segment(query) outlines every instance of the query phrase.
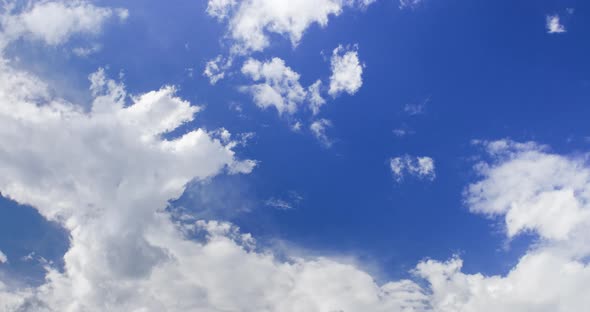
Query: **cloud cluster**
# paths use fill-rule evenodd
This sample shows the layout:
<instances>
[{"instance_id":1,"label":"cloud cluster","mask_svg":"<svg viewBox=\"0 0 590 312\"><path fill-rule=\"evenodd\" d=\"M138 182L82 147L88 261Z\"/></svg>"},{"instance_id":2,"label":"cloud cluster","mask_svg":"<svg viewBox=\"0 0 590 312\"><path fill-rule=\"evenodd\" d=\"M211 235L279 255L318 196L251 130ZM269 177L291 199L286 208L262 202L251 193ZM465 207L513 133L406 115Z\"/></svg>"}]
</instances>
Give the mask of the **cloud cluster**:
<instances>
[{"instance_id":1,"label":"cloud cluster","mask_svg":"<svg viewBox=\"0 0 590 312\"><path fill-rule=\"evenodd\" d=\"M191 179L205 179L237 166L247 173L252 169L251 163L237 160L226 142L230 137L223 130L217 136L200 129L189 131L170 141L161 136L190 121L200 109L175 96L173 87L165 87L129 99L123 85L107 78L103 70L90 75L91 88L94 98L90 111L47 94L46 87L40 79L3 65L0 69L0 120L3 126L0 132L0 160L4 165L0 170L0 190L4 196L36 208L45 218L59 222L71 233L70 247L64 257L65 266L63 273L47 264L46 283L36 288L16 288L0 283L1 308L5 311L319 311L410 311L424 307L425 296L418 285L410 281L393 282L378 286L371 276L352 265L340 263L324 258L279 260L267 251L256 251L254 240L230 224L213 221L186 222L174 220L166 209L168 201L179 196ZM206 237L201 242L189 239L200 233Z\"/></svg>"},{"instance_id":2,"label":"cloud cluster","mask_svg":"<svg viewBox=\"0 0 590 312\"><path fill-rule=\"evenodd\" d=\"M520 259L517 265L504 277L462 273L463 261L456 256L447 261L424 260L413 271L415 278L378 284L373 277L356 266L325 258L277 257L272 251L257 247L255 239L231 224L212 220L176 219L168 203L181 195L190 181L209 179L220 174L249 173L256 165L255 161L238 159L233 149L237 144L227 130L209 131L195 127L193 123L201 108L178 97L173 85L131 96L123 84L108 78L104 69L89 76L92 101L88 107L53 96L43 79L12 67L10 61L2 55L0 67L0 194L17 202L35 207L44 218L58 222L70 233L70 248L64 256L63 272L46 263L46 282L38 287L25 287L0 280L0 311L19 311L116 311L239 311L330 312L334 311L415 312L525 312L584 311L590 304L590 245L590 168L587 155L566 156L553 153L546 147L533 143L518 143L506 140L478 143L487 150L486 159L475 166L480 178L465 189L465 202L471 212L497 220L504 226L508 240L522 233L536 234L539 239ZM253 60L244 72L272 89L283 99L299 98L281 90L285 85L306 92L299 84L298 75L279 61L264 63ZM427 157L402 156L391 160L393 174L415 174L421 177L434 178L434 161ZM232 19L235 10L254 1L211 0L219 5L213 14L221 19ZM49 44L58 44L77 33L88 33L83 26L56 37L40 37ZM310 126L321 140L331 122L321 118ZM66 2L43 2L36 5L60 5ZM37 37L32 32L24 32L18 36ZM90 5L75 0L67 5ZM290 103L283 102L283 111L288 112Z\"/></svg>"},{"instance_id":3,"label":"cloud cluster","mask_svg":"<svg viewBox=\"0 0 590 312\"><path fill-rule=\"evenodd\" d=\"M189 181L207 179L221 173L249 173L255 162L237 160L232 149L236 144L226 130L211 132L189 126L201 108L176 97L173 85L134 96L128 95L124 85L108 78L103 69L90 75L90 89L93 99L89 108L53 96L43 79L11 67L7 59L0 61L0 151L0 191L3 196L35 208L46 218L60 223L70 234L70 248L64 256L64 269L61 271L46 262L46 282L38 287L23 287L0 281L0 310L5 311L359 311L393 311L424 306L425 296L418 285L408 280L377 285L371 276L354 266L323 258L278 260L270 251L257 250L253 238L229 224L215 221L196 221L176 220L167 208L169 201L181 195ZM201 241L190 237L205 237Z\"/></svg>"},{"instance_id":4,"label":"cloud cluster","mask_svg":"<svg viewBox=\"0 0 590 312\"><path fill-rule=\"evenodd\" d=\"M406 175L410 175L420 179L434 180L436 176L435 169L435 164L433 159L429 157L415 157L408 155L397 157L390 159L390 168L393 174L395 179L399 182L403 180Z\"/></svg>"}]
</instances>

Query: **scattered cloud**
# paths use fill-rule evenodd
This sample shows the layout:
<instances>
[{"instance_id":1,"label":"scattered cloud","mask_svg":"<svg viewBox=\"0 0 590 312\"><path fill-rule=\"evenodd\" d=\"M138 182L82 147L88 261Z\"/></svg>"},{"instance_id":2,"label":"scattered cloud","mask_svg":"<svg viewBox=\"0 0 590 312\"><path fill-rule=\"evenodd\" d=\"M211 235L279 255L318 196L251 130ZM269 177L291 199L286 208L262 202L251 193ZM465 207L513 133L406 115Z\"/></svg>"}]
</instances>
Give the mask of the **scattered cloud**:
<instances>
[{"instance_id":1,"label":"scattered cloud","mask_svg":"<svg viewBox=\"0 0 590 312\"><path fill-rule=\"evenodd\" d=\"M320 111L321 107L325 104L326 104L326 100L321 96L321 88L322 84L321 80L317 80L316 82L309 87L308 88L309 106L313 114L313 115L317 115Z\"/></svg>"},{"instance_id":2,"label":"scattered cloud","mask_svg":"<svg viewBox=\"0 0 590 312\"><path fill-rule=\"evenodd\" d=\"M216 58L211 60L207 62L204 70L203 75L209 79L211 85L215 85L219 81L225 78L225 72L232 66L233 60L230 56L230 58L223 57L222 55L218 55Z\"/></svg>"},{"instance_id":3,"label":"scattered cloud","mask_svg":"<svg viewBox=\"0 0 590 312\"><path fill-rule=\"evenodd\" d=\"M423 0L399 0L399 8L403 10L404 9L412 9L416 8L420 5L422 4Z\"/></svg>"},{"instance_id":4,"label":"scattered cloud","mask_svg":"<svg viewBox=\"0 0 590 312\"><path fill-rule=\"evenodd\" d=\"M555 14L556 15L548 15L546 18L546 24L547 32L550 34L554 34L563 33L567 32L565 26L561 23L559 15Z\"/></svg>"},{"instance_id":5,"label":"scattered cloud","mask_svg":"<svg viewBox=\"0 0 590 312\"><path fill-rule=\"evenodd\" d=\"M390 168L395 178L400 183L404 178L407 175L413 176L419 179L423 179L432 181L436 178L435 169L435 164L433 159L429 157L415 157L407 155L390 159Z\"/></svg>"},{"instance_id":6,"label":"scattered cloud","mask_svg":"<svg viewBox=\"0 0 590 312\"><path fill-rule=\"evenodd\" d=\"M8 262L8 259L6 255L0 250L0 264L3 264Z\"/></svg>"},{"instance_id":7,"label":"scattered cloud","mask_svg":"<svg viewBox=\"0 0 590 312\"><path fill-rule=\"evenodd\" d=\"M359 90L363 83L362 79L363 67L360 63L358 56L358 50L357 46L349 47L344 47L341 45L334 49L331 58L331 66L332 74L330 78L330 85L328 93L334 97L343 92L353 95Z\"/></svg>"},{"instance_id":8,"label":"scattered cloud","mask_svg":"<svg viewBox=\"0 0 590 312\"><path fill-rule=\"evenodd\" d=\"M324 119L320 119L315 121L310 125L310 129L312 133L321 144L328 148L332 146L332 142L326 133L327 128L332 127L332 123L330 120Z\"/></svg>"}]
</instances>

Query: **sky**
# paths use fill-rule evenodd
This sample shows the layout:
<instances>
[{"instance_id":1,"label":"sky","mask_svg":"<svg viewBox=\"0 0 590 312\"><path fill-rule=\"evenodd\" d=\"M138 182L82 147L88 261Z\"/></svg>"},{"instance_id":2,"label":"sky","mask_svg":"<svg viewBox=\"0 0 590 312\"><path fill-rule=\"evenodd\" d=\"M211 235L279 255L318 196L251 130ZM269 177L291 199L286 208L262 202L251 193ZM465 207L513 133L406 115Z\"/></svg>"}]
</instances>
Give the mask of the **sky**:
<instances>
[{"instance_id":1,"label":"sky","mask_svg":"<svg viewBox=\"0 0 590 312\"><path fill-rule=\"evenodd\" d=\"M505 0L180 0L173 1L6 0L0 9L0 311L114 311L447 312L558 312L583 311L590 303L590 133L590 83L589 2L569 0L513 1Z\"/></svg>"}]
</instances>

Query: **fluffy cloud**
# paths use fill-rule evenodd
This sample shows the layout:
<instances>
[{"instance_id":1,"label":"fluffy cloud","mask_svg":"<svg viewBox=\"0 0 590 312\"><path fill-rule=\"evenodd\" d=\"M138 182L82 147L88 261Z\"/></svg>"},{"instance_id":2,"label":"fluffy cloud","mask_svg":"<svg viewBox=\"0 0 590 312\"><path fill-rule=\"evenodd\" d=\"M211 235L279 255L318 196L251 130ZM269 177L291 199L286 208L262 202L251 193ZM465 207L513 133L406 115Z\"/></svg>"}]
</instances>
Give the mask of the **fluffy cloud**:
<instances>
[{"instance_id":1,"label":"fluffy cloud","mask_svg":"<svg viewBox=\"0 0 590 312\"><path fill-rule=\"evenodd\" d=\"M488 144L488 149L497 157L510 159L510 161L491 167L484 165L479 165L479 172L487 178L468 187L468 201L471 211L493 217L504 216L507 235L513 237L523 232L534 231L546 239L567 240L576 229L590 219L590 207L585 203L590 202L590 171L586 167L586 160L547 154L544 147L533 144L517 144L507 141L499 141Z\"/></svg>"},{"instance_id":2,"label":"fluffy cloud","mask_svg":"<svg viewBox=\"0 0 590 312\"><path fill-rule=\"evenodd\" d=\"M302 38L305 31L313 24L317 24L323 27L327 25L330 17L339 15L345 7L366 7L375 1L373 0L300 0L295 1L289 0L247 0L238 2L233 0L209 0L208 4L207 13L221 21L227 20L228 26L227 37L233 42L232 53L244 54L254 51L261 51L270 45L269 34L278 34L289 38L292 44L296 46Z\"/></svg>"},{"instance_id":3,"label":"fluffy cloud","mask_svg":"<svg viewBox=\"0 0 590 312\"><path fill-rule=\"evenodd\" d=\"M275 107L280 114L286 113L291 114L295 113L302 102L306 99L307 95L306 91L299 82L300 75L287 66L284 61L279 58L274 58L267 62L262 62L252 59L247 60L242 67L242 73L257 82L262 82L245 88L245 89L252 94L255 104L261 108Z\"/></svg>"},{"instance_id":4,"label":"fluffy cloud","mask_svg":"<svg viewBox=\"0 0 590 312\"><path fill-rule=\"evenodd\" d=\"M551 34L563 33L567 32L565 26L561 24L559 15L550 15L546 17L546 24L547 32Z\"/></svg>"},{"instance_id":5,"label":"fluffy cloud","mask_svg":"<svg viewBox=\"0 0 590 312\"><path fill-rule=\"evenodd\" d=\"M122 20L126 19L128 15L127 10L98 7L86 1L39 1L30 6L26 6L25 10L15 13L17 7L14 3L10 4L7 8L8 13L2 14L0 22L3 28L2 37L4 42L14 40L23 36L29 38L42 41L49 45L56 45L64 43L68 38L74 34L96 34L100 32L106 20L115 16Z\"/></svg>"},{"instance_id":6,"label":"fluffy cloud","mask_svg":"<svg viewBox=\"0 0 590 312\"><path fill-rule=\"evenodd\" d=\"M415 273L430 282L432 294L430 301L434 311L447 312L455 311L476 312L505 311L509 312L536 311L581 311L590 305L590 298L586 295L590 290L590 268L587 260L590 255L590 248L587 243L590 238L590 208L588 201L590 186L590 171L585 156L566 156L549 153L547 148L533 143L519 143L504 140L484 143L492 160L480 163L476 168L483 178L466 189L466 201L471 211L495 218L502 218L506 226L506 234L510 238L524 231L538 234L540 241L529 250L506 276L485 276L481 274L466 274L461 272L462 260L455 258L447 262L425 261L417 266Z\"/></svg>"},{"instance_id":7,"label":"fluffy cloud","mask_svg":"<svg viewBox=\"0 0 590 312\"><path fill-rule=\"evenodd\" d=\"M359 90L363 83L362 79L363 67L360 63L358 56L358 52L356 47L344 47L341 45L334 49L331 58L331 66L332 74L330 78L330 85L328 93L334 97L343 92L353 95Z\"/></svg>"},{"instance_id":8,"label":"fluffy cloud","mask_svg":"<svg viewBox=\"0 0 590 312\"><path fill-rule=\"evenodd\" d=\"M7 256L0 250L0 264L6 263L8 260Z\"/></svg>"},{"instance_id":9,"label":"fluffy cloud","mask_svg":"<svg viewBox=\"0 0 590 312\"><path fill-rule=\"evenodd\" d=\"M436 176L435 171L435 167L434 160L429 157L414 157L407 155L390 159L390 168L395 178L400 183L406 175L410 175L416 177L420 179L434 180Z\"/></svg>"}]
</instances>

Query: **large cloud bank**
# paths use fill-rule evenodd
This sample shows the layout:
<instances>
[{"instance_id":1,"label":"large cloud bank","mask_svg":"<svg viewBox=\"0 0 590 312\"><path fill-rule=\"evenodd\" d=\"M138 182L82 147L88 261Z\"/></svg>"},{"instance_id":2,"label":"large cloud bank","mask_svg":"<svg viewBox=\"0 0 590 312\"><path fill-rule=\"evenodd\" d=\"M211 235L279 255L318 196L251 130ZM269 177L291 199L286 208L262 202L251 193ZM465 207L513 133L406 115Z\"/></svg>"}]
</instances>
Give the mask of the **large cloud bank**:
<instances>
[{"instance_id":1,"label":"large cloud bank","mask_svg":"<svg viewBox=\"0 0 590 312\"><path fill-rule=\"evenodd\" d=\"M1 56L0 69L0 191L3 196L35 208L47 219L59 222L70 234L70 248L64 256L65 266L63 272L48 264L45 283L38 287L18 287L7 281L0 281L0 311L240 311L331 312L340 311L437 312L536 311L559 312L582 311L590 305L590 270L588 266L590 232L590 169L585 156L565 156L552 153L548 148L534 143L516 143L508 140L478 143L486 149L486 159L476 166L480 179L466 188L465 201L471 212L502 222L508 239L524 233L536 233L538 240L506 276L488 276L461 272L462 260L456 257L446 261L424 260L413 269L414 279L377 284L374 277L355 266L326 258L278 258L272 251L258 248L254 238L229 223L186 219L178 222L167 208L169 201L180 196L189 181L206 179L219 174L246 174L255 168L255 161L238 159L233 150L236 144L227 132L208 131L191 126L201 108L178 97L172 85L133 96L128 95L123 84L108 78L103 69L90 75L90 89L93 99L89 106L54 97L43 79L15 68L7 57ZM71 11L71 6L103 11L85 2L73 1L62 7ZM57 41L42 39L47 44L59 44L77 31L70 31ZM205 237L201 240L192 240L196 233ZM13 40L4 35L6 45Z\"/></svg>"}]
</instances>

